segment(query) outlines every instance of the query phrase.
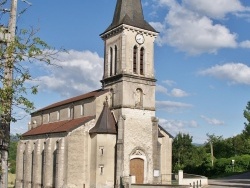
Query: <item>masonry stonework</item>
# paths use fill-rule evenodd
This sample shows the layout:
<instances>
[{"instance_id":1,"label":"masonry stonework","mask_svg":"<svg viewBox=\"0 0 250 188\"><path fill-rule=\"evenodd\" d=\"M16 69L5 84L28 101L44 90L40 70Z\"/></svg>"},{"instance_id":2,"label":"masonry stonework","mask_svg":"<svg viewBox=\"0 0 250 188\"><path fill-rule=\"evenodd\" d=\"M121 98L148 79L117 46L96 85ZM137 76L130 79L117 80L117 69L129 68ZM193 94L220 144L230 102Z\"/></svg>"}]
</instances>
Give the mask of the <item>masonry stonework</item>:
<instances>
[{"instance_id":1,"label":"masonry stonework","mask_svg":"<svg viewBox=\"0 0 250 188\"><path fill-rule=\"evenodd\" d=\"M141 0L117 0L117 3L112 23L100 36L104 42L104 67L102 83L102 88L97 90L64 100L55 103L31 113L31 120L28 126L28 131L22 135L22 139L18 142L16 176L16 188L108 188L121 187L131 182L135 184L171 184L172 137L165 129L158 124L158 120L155 116L155 91L156 81L154 73L154 41L158 35L157 31L144 20Z\"/></svg>"}]
</instances>

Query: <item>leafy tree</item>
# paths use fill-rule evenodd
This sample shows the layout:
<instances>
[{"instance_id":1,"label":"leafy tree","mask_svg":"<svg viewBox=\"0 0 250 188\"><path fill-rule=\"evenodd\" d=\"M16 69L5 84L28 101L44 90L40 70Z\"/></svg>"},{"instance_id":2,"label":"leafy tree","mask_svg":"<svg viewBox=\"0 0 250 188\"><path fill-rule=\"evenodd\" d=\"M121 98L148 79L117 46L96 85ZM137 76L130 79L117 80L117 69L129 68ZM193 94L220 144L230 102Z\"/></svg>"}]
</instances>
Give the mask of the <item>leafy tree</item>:
<instances>
[{"instance_id":1,"label":"leafy tree","mask_svg":"<svg viewBox=\"0 0 250 188\"><path fill-rule=\"evenodd\" d=\"M19 140L19 136L18 134L16 135L10 135L10 139L9 154L9 165L10 171L13 175L15 173L16 169L16 159L17 149L17 145Z\"/></svg>"},{"instance_id":2,"label":"leafy tree","mask_svg":"<svg viewBox=\"0 0 250 188\"><path fill-rule=\"evenodd\" d=\"M239 134L233 137L226 139L226 141L231 142L232 142L233 148L232 147L233 154L229 157L234 156L246 154L250 154L250 138L246 138L244 134L242 133L243 134Z\"/></svg>"},{"instance_id":3,"label":"leafy tree","mask_svg":"<svg viewBox=\"0 0 250 188\"><path fill-rule=\"evenodd\" d=\"M250 138L250 100L247 104L246 109L245 109L243 114L246 119L248 122L243 123L245 124L245 129L243 130L243 134L248 138Z\"/></svg>"},{"instance_id":4,"label":"leafy tree","mask_svg":"<svg viewBox=\"0 0 250 188\"><path fill-rule=\"evenodd\" d=\"M173 142L173 155L172 159L173 163L173 167L174 171L178 171L179 169L183 169L186 165L190 163L190 159L192 158L193 147L194 147L192 144L192 136L191 136L188 134L186 134L178 133L174 139Z\"/></svg>"},{"instance_id":5,"label":"leafy tree","mask_svg":"<svg viewBox=\"0 0 250 188\"><path fill-rule=\"evenodd\" d=\"M25 111L25 112L29 112L34 109L34 103L28 99L28 94L36 94L38 90L37 86L33 85L28 87L27 82L33 80L32 75L29 69L30 64L38 61L50 65L52 60L58 52L37 36L38 30L32 29L16 29L16 19L17 11L16 13L17 1L15 0L11 0L11 7L8 26L3 23L0 23L0 59L1 57L0 66L0 136L0 143L5 146L2 147L1 164L4 174L0 177L5 180L7 170L6 166L10 139L10 123L18 120L14 115L13 107L16 107ZM2 7L8 5L8 0L0 1L0 10L7 10ZM6 182L0 181L0 186L7 187ZM5 22L0 18L0 22Z\"/></svg>"}]
</instances>

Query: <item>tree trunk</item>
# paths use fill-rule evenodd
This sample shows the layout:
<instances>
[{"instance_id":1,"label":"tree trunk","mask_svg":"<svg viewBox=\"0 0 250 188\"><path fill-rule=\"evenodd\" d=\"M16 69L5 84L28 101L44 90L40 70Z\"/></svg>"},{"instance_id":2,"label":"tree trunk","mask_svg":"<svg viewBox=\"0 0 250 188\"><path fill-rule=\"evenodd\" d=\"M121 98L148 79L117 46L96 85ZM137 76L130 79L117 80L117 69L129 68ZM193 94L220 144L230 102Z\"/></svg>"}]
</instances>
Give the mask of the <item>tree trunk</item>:
<instances>
[{"instance_id":1,"label":"tree trunk","mask_svg":"<svg viewBox=\"0 0 250 188\"><path fill-rule=\"evenodd\" d=\"M7 92L7 96L8 94L7 100L3 101L2 102L3 107L3 111L1 115L1 131L2 135L1 142L1 163L2 171L0 184L0 188L7 188L8 186L8 153L10 138L10 133L11 111L13 94L12 90L13 74L13 58L12 56L13 52L8 50L6 51L9 53L5 54L6 58L4 72L4 78L3 89L8 91ZM15 39L16 22L17 0L12 0L11 2L11 6L9 22L8 28L9 36L7 40L7 48L10 46Z\"/></svg>"}]
</instances>

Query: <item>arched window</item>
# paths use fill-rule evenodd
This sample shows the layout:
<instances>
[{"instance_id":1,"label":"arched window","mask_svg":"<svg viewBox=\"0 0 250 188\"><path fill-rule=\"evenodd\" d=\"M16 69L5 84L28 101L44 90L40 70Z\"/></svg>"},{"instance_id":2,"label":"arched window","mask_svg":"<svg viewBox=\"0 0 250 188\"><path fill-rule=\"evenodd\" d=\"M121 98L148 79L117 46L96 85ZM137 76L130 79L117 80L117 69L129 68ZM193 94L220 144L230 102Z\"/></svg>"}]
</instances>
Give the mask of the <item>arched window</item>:
<instances>
[{"instance_id":1,"label":"arched window","mask_svg":"<svg viewBox=\"0 0 250 188\"><path fill-rule=\"evenodd\" d=\"M45 178L44 179L45 175L45 171L44 171L46 163L45 165L45 149L44 149L46 145L46 142L45 142L43 147L44 147L42 151L41 156L42 157L41 160L41 184L44 185L44 180Z\"/></svg>"},{"instance_id":2,"label":"arched window","mask_svg":"<svg viewBox=\"0 0 250 188\"><path fill-rule=\"evenodd\" d=\"M32 185L34 184L33 180L34 181L33 177L35 164L34 157L34 149L31 154L31 185ZM34 144L35 144L35 143L34 142ZM34 186L32 186L32 187L33 187Z\"/></svg>"},{"instance_id":3,"label":"arched window","mask_svg":"<svg viewBox=\"0 0 250 188\"><path fill-rule=\"evenodd\" d=\"M23 170L22 174L23 178L22 177L23 181L25 176L26 170L25 171L26 163L26 152L24 149L23 156L23 162L22 167L23 167L22 171ZM23 184L23 188L24 186L24 181L22 182ZM25 142L25 144L26 144L26 143Z\"/></svg>"},{"instance_id":4,"label":"arched window","mask_svg":"<svg viewBox=\"0 0 250 188\"><path fill-rule=\"evenodd\" d=\"M114 67L115 65L114 69L115 67L114 73L116 76L117 72L117 62L118 64L117 59L117 46L115 46L115 62L113 63L115 63Z\"/></svg>"},{"instance_id":5,"label":"arched window","mask_svg":"<svg viewBox=\"0 0 250 188\"><path fill-rule=\"evenodd\" d=\"M84 102L81 106L81 116L84 116Z\"/></svg>"},{"instance_id":6,"label":"arched window","mask_svg":"<svg viewBox=\"0 0 250 188\"><path fill-rule=\"evenodd\" d=\"M113 73L112 69L113 71L113 50L111 46L110 49L110 58L109 56L110 60L109 58L110 64L110 75L111 77Z\"/></svg>"},{"instance_id":7,"label":"arched window","mask_svg":"<svg viewBox=\"0 0 250 188\"><path fill-rule=\"evenodd\" d=\"M60 111L57 111L57 120L60 120Z\"/></svg>"},{"instance_id":8,"label":"arched window","mask_svg":"<svg viewBox=\"0 0 250 188\"><path fill-rule=\"evenodd\" d=\"M69 107L68 110L68 118L70 119L74 119L74 106L73 105Z\"/></svg>"},{"instance_id":9,"label":"arched window","mask_svg":"<svg viewBox=\"0 0 250 188\"><path fill-rule=\"evenodd\" d=\"M142 107L143 105L143 91L139 88L137 88L135 94L135 106L138 107Z\"/></svg>"},{"instance_id":10,"label":"arched window","mask_svg":"<svg viewBox=\"0 0 250 188\"><path fill-rule=\"evenodd\" d=\"M135 73L137 73L137 55L138 51L137 53L138 49L137 46L134 46L133 53L133 73L137 74Z\"/></svg>"},{"instance_id":11,"label":"arched window","mask_svg":"<svg viewBox=\"0 0 250 188\"><path fill-rule=\"evenodd\" d=\"M53 152L53 157L52 161L53 159L52 171L53 175L52 182L53 187L57 186L56 185L56 180L57 176L56 171L57 173L57 159L58 145L58 140L55 145L55 150Z\"/></svg>"},{"instance_id":12,"label":"arched window","mask_svg":"<svg viewBox=\"0 0 250 188\"><path fill-rule=\"evenodd\" d=\"M140 49L140 74L143 75L144 75L144 51L145 51L143 47Z\"/></svg>"}]
</instances>

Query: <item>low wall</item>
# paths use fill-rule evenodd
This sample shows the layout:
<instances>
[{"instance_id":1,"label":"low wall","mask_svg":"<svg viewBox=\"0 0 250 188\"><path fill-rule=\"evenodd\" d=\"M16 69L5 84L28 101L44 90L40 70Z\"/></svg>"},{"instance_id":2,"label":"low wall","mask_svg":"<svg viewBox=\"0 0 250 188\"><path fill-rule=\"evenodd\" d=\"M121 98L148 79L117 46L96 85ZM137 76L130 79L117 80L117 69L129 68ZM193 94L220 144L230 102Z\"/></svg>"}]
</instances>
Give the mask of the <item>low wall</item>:
<instances>
[{"instance_id":1,"label":"low wall","mask_svg":"<svg viewBox=\"0 0 250 188\"><path fill-rule=\"evenodd\" d=\"M179 170L178 175L178 181L179 185L189 185L189 187L194 188L202 187L206 185L208 185L208 178L204 176L194 175L189 175L189 177L185 178L183 175L183 171L181 170Z\"/></svg>"},{"instance_id":2,"label":"low wall","mask_svg":"<svg viewBox=\"0 0 250 188\"><path fill-rule=\"evenodd\" d=\"M183 186L179 185L151 185L145 184L141 185L135 184L133 185L132 183L131 188L189 188L189 186L181 185Z\"/></svg>"}]
</instances>

